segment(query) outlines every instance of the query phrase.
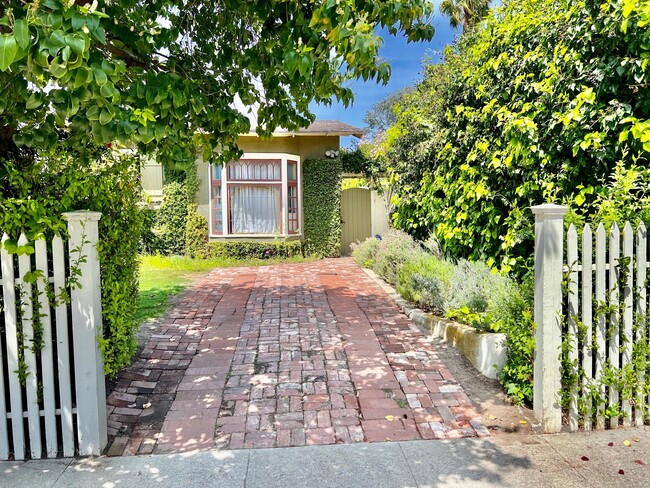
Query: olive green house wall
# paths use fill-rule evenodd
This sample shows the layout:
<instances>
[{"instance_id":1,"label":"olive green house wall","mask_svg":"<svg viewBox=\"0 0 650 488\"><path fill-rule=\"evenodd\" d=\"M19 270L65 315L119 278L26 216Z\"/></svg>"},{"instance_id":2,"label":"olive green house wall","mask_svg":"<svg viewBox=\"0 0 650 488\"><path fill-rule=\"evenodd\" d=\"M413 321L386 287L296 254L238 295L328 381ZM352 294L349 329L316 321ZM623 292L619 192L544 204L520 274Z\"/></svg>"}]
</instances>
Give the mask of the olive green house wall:
<instances>
[{"instance_id":1,"label":"olive green house wall","mask_svg":"<svg viewBox=\"0 0 650 488\"><path fill-rule=\"evenodd\" d=\"M301 168L300 172L301 178L303 174L302 170L305 160L315 158L324 158L327 151L339 151L340 136L316 136L301 134L275 135L272 140L263 140L254 135L241 137L238 143L240 148L247 154L256 153L284 153L299 156ZM210 161L204 161L200 155L196 162L199 181L199 190L197 195L198 213L210 221L210 179L209 167ZM233 236L228 236L231 241Z\"/></svg>"}]
</instances>

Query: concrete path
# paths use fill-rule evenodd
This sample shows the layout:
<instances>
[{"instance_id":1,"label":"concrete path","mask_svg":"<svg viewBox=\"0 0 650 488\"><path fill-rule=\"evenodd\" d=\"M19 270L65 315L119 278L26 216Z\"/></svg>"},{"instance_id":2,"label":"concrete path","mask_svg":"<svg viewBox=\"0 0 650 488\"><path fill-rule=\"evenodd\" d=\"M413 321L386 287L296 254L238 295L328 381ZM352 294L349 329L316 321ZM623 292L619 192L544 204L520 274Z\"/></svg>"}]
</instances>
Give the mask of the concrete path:
<instances>
[{"instance_id":1,"label":"concrete path","mask_svg":"<svg viewBox=\"0 0 650 488\"><path fill-rule=\"evenodd\" d=\"M217 269L188 293L165 320L133 366L123 373L108 400L110 445L108 455L175 453L197 450L280 447L486 436L490 434L468 397L437 354L434 345L398 308L384 290L349 258L270 267Z\"/></svg>"},{"instance_id":2,"label":"concrete path","mask_svg":"<svg viewBox=\"0 0 650 488\"><path fill-rule=\"evenodd\" d=\"M252 488L351 487L355 488L470 487L647 487L650 479L650 435L645 428L624 430L554 435L519 436L515 435L445 440L393 442L246 450L216 450L171 454L54 461L32 461L24 463L0 462L0 488L11 487L103 487L197 487Z\"/></svg>"}]
</instances>

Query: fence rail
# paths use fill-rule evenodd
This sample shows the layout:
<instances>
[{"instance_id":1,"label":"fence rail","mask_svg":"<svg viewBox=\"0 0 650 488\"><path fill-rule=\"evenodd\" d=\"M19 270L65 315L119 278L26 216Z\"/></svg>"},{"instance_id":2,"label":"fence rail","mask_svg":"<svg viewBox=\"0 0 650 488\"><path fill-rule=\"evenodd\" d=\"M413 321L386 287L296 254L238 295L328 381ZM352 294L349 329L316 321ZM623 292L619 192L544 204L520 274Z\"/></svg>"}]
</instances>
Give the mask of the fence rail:
<instances>
[{"instance_id":1,"label":"fence rail","mask_svg":"<svg viewBox=\"0 0 650 488\"><path fill-rule=\"evenodd\" d=\"M65 241L58 236L47 242L43 239L30 243L23 234L14 242L4 233L0 253L0 442L0 460L50 457L99 454L106 443L106 427L104 377L98 338L101 328L101 308L97 249L99 213L76 212L63 215L68 221L69 241ZM11 242L23 250L31 247L34 252L9 253Z\"/></svg>"},{"instance_id":2,"label":"fence rail","mask_svg":"<svg viewBox=\"0 0 650 488\"><path fill-rule=\"evenodd\" d=\"M565 236L563 231L565 207L547 204L532 208L536 216L535 291L536 352L534 381L537 394L534 399L535 411L546 432L558 432L562 427L563 417L569 431L598 429L644 424L648 419L650 385L646 384L650 347L647 313L648 232L642 223L636 230L629 222L624 222L622 231L615 222L608 231L601 222L594 231L589 223L579 230L570 224Z\"/></svg>"}]
</instances>

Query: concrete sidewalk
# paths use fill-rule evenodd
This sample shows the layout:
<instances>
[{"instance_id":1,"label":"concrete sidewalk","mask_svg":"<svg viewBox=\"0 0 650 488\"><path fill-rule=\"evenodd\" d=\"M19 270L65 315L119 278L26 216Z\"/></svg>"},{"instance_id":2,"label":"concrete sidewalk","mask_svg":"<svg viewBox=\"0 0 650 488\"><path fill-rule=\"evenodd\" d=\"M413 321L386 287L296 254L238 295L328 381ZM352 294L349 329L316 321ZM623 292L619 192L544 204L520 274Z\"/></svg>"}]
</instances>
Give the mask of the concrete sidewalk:
<instances>
[{"instance_id":1,"label":"concrete sidewalk","mask_svg":"<svg viewBox=\"0 0 650 488\"><path fill-rule=\"evenodd\" d=\"M371 488L392 487L514 487L518 486L539 487L607 486L644 487L650 483L650 428L634 428L625 430L553 435L506 435L483 438L385 443L369 443L226 451L220 450L189 453L69 460L14 462L0 462L0 487L6 487L174 487L193 486L262 488L335 487Z\"/></svg>"}]
</instances>

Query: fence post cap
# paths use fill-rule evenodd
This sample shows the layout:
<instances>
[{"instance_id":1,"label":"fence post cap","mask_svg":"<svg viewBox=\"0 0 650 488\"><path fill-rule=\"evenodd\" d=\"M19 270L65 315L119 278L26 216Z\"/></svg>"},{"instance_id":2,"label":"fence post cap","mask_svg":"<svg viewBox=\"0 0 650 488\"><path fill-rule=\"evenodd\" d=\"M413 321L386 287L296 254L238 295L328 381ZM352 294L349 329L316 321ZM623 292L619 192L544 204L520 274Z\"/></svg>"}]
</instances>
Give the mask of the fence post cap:
<instances>
[{"instance_id":1,"label":"fence post cap","mask_svg":"<svg viewBox=\"0 0 650 488\"><path fill-rule=\"evenodd\" d=\"M99 221L101 217L101 212L90 211L84 210L79 210L81 211L66 212L62 214L64 219L69 222L72 221Z\"/></svg>"},{"instance_id":2,"label":"fence post cap","mask_svg":"<svg viewBox=\"0 0 650 488\"><path fill-rule=\"evenodd\" d=\"M532 205L531 209L533 213L537 216L552 216L550 217L559 216L557 217L563 216L567 213L568 207L561 205L547 203L539 205L533 206Z\"/></svg>"}]
</instances>

